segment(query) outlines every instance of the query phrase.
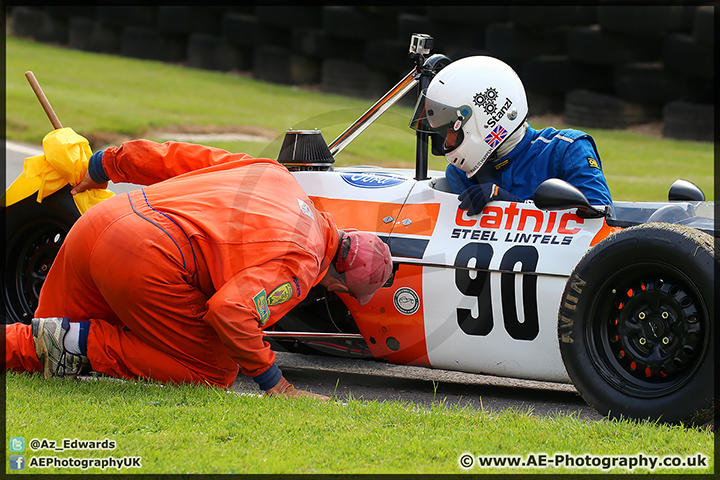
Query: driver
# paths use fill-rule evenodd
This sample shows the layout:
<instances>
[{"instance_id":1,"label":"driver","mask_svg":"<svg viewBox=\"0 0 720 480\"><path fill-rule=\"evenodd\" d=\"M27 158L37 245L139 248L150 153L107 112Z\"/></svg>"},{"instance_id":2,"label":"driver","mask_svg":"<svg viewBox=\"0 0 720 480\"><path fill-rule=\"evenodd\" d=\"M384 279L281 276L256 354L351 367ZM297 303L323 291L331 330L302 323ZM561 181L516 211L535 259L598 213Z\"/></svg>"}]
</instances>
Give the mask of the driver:
<instances>
[{"instance_id":1,"label":"driver","mask_svg":"<svg viewBox=\"0 0 720 480\"><path fill-rule=\"evenodd\" d=\"M446 170L446 177L454 193L459 193L460 209L467 209L469 215L479 214L490 200L524 201L533 197L536 188L548 178L560 178L579 188L592 205L609 205L612 201L595 143L588 133L573 129L560 130L550 127L537 131L527 123L528 105L525 90L519 77L511 67L498 59L486 56L474 56L457 60L443 69L433 78L426 91L419 99L410 126L415 130L438 134L443 140L442 150L449 164Z\"/></svg>"}]
</instances>

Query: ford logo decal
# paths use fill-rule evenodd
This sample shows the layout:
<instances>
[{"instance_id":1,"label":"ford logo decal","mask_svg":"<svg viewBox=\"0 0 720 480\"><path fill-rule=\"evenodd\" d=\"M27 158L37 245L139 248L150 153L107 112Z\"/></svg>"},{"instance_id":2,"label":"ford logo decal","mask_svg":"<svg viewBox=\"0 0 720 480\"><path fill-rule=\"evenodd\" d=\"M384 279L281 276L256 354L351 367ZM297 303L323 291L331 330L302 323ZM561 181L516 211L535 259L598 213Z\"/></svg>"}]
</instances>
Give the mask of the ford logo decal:
<instances>
[{"instance_id":1,"label":"ford logo decal","mask_svg":"<svg viewBox=\"0 0 720 480\"><path fill-rule=\"evenodd\" d=\"M371 188L371 189L392 187L400 184L406 181L408 179L402 176L386 173L350 172L341 174L342 179L347 183L353 186L361 188Z\"/></svg>"}]
</instances>

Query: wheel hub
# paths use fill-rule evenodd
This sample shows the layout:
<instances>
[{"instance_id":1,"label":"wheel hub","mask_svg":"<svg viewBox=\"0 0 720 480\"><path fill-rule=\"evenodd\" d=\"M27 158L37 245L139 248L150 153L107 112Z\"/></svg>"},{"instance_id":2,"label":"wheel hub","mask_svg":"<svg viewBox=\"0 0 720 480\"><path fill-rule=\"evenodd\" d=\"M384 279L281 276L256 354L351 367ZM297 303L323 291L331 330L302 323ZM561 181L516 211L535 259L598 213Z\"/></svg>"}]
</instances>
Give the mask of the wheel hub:
<instances>
[{"instance_id":1,"label":"wheel hub","mask_svg":"<svg viewBox=\"0 0 720 480\"><path fill-rule=\"evenodd\" d=\"M640 393L658 392L678 388L693 372L701 355L705 334L704 328L699 321L698 302L692 289L680 279L641 278L637 277L620 279L610 291L615 305L608 312L610 319L597 339L606 338L607 343L596 344L606 351L608 361L615 364L615 369L622 376L614 380L618 387L635 389Z\"/></svg>"},{"instance_id":2,"label":"wheel hub","mask_svg":"<svg viewBox=\"0 0 720 480\"><path fill-rule=\"evenodd\" d=\"M643 330L647 339L655 342L659 342L663 338L668 338L664 336L668 330L668 326L665 321L662 320L659 315L654 315L643 323Z\"/></svg>"}]
</instances>

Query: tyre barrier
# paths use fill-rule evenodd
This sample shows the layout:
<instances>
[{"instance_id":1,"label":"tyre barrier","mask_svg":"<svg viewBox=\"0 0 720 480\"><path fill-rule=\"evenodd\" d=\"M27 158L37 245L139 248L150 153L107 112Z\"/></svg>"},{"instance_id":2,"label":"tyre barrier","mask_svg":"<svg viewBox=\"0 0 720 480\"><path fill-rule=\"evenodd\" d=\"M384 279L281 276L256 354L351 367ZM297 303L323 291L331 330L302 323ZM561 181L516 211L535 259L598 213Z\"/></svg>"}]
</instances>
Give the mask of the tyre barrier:
<instances>
[{"instance_id":1,"label":"tyre barrier","mask_svg":"<svg viewBox=\"0 0 720 480\"><path fill-rule=\"evenodd\" d=\"M614 95L600 93L583 90L574 90L566 94L565 101L565 117L570 124L588 127L611 129L622 129L631 126L659 120L661 116L659 107L654 107L637 103L628 102Z\"/></svg>"},{"instance_id":2,"label":"tyre barrier","mask_svg":"<svg viewBox=\"0 0 720 480\"><path fill-rule=\"evenodd\" d=\"M701 104L678 101L674 101L665 105L662 112L663 128L663 136L678 139L687 140L704 141L714 136L714 106L709 104Z\"/></svg>"},{"instance_id":3,"label":"tyre barrier","mask_svg":"<svg viewBox=\"0 0 720 480\"><path fill-rule=\"evenodd\" d=\"M191 6L160 6L158 9L157 26L161 33L190 35L196 33L214 35L220 31L222 20L222 14L218 11Z\"/></svg>"},{"instance_id":4,"label":"tyre barrier","mask_svg":"<svg viewBox=\"0 0 720 480\"><path fill-rule=\"evenodd\" d=\"M187 42L180 36L166 34L162 34L158 29L143 27L128 27L123 30L120 51L121 55L134 58L172 62L184 61L187 57Z\"/></svg>"},{"instance_id":5,"label":"tyre barrier","mask_svg":"<svg viewBox=\"0 0 720 480\"><path fill-rule=\"evenodd\" d=\"M715 40L714 31L714 6L699 6L696 11L693 26L693 36L701 43L710 46L714 45Z\"/></svg>"},{"instance_id":6,"label":"tyre barrier","mask_svg":"<svg viewBox=\"0 0 720 480\"><path fill-rule=\"evenodd\" d=\"M677 33L668 35L664 40L663 49L663 62L668 70L690 77L710 80L714 80L714 49L710 46L701 43L691 36L685 34Z\"/></svg>"},{"instance_id":7,"label":"tyre barrier","mask_svg":"<svg viewBox=\"0 0 720 480\"><path fill-rule=\"evenodd\" d=\"M328 59L322 62L321 73L321 87L324 92L368 99L376 99L385 93L394 83L390 75L369 68L364 63L335 59Z\"/></svg>"},{"instance_id":8,"label":"tyre barrier","mask_svg":"<svg viewBox=\"0 0 720 480\"><path fill-rule=\"evenodd\" d=\"M656 61L661 59L663 35L652 33L641 35L631 33L603 30L598 25L574 27L569 31L567 41L568 55L571 60L577 62L613 66L629 62L644 61Z\"/></svg>"},{"instance_id":9,"label":"tyre barrier","mask_svg":"<svg viewBox=\"0 0 720 480\"><path fill-rule=\"evenodd\" d=\"M620 66L616 69L614 77L614 87L619 96L625 100L656 104L662 104L678 99L683 86L681 80L666 70L663 65L657 62L651 63L637 62L639 63L628 63Z\"/></svg>"},{"instance_id":10,"label":"tyre barrier","mask_svg":"<svg viewBox=\"0 0 720 480\"><path fill-rule=\"evenodd\" d=\"M509 16L516 25L527 27L555 27L593 24L597 23L597 10L594 6L588 5L541 6L527 5L509 7Z\"/></svg>"},{"instance_id":11,"label":"tyre barrier","mask_svg":"<svg viewBox=\"0 0 720 480\"><path fill-rule=\"evenodd\" d=\"M96 20L92 18L82 17L71 17L68 21L68 46L73 49L88 51L92 51L93 47L93 33L96 24Z\"/></svg>"},{"instance_id":12,"label":"tyre barrier","mask_svg":"<svg viewBox=\"0 0 720 480\"><path fill-rule=\"evenodd\" d=\"M661 109L673 101L705 106L714 105L714 6L677 5L659 6L621 5L529 6L300 6L296 5L184 6L6 6L8 34L89 51L186 64L190 67L221 71L241 70L265 81L287 84L317 82L323 91L367 98L373 92L384 93L413 67L406 53L410 34L427 33L435 39L433 50L455 59L471 55L493 55L515 68L526 86L532 115L556 111L570 105L565 121L584 128L608 122L588 119L572 90L584 90L607 96L608 105L589 102L607 112L622 111L623 117L612 129L649 117L664 120ZM335 74L339 61L353 64L345 75ZM672 125L664 130L667 136L688 134L680 131ZM668 108L668 116L677 116L677 105ZM692 129L696 137L708 129ZM713 134L697 140L713 141Z\"/></svg>"},{"instance_id":13,"label":"tyre barrier","mask_svg":"<svg viewBox=\"0 0 720 480\"><path fill-rule=\"evenodd\" d=\"M615 5L598 8L598 23L603 30L632 33L647 32L669 32L679 30L687 30L692 27L695 7L679 5L675 6L649 6L627 5Z\"/></svg>"},{"instance_id":14,"label":"tyre barrier","mask_svg":"<svg viewBox=\"0 0 720 480\"><path fill-rule=\"evenodd\" d=\"M105 5L100 5L96 7L97 17L101 24L112 27L117 27L121 28L130 27L153 28L156 27L157 19L157 7L151 6L127 6Z\"/></svg>"},{"instance_id":15,"label":"tyre barrier","mask_svg":"<svg viewBox=\"0 0 720 480\"><path fill-rule=\"evenodd\" d=\"M600 92L611 92L613 81L610 70L602 68L597 65L574 62L566 55L542 55L530 59L523 63L522 68L518 73L521 77L524 85L527 90L537 93L544 93L548 94L563 93L578 89L585 89Z\"/></svg>"},{"instance_id":16,"label":"tyre barrier","mask_svg":"<svg viewBox=\"0 0 720 480\"><path fill-rule=\"evenodd\" d=\"M272 46L262 46L255 49L253 68L253 76L258 80L281 84L291 84L295 85L310 84L317 84L320 80L320 69L319 62L308 56L295 54L291 50Z\"/></svg>"},{"instance_id":17,"label":"tyre barrier","mask_svg":"<svg viewBox=\"0 0 720 480\"><path fill-rule=\"evenodd\" d=\"M40 42L51 43L66 43L68 33L66 24L49 14L36 8L19 6L12 9L11 29L14 34L21 37L30 37Z\"/></svg>"},{"instance_id":18,"label":"tyre barrier","mask_svg":"<svg viewBox=\"0 0 720 480\"><path fill-rule=\"evenodd\" d=\"M188 50L187 65L194 68L220 71L241 70L247 70L252 68L253 63L252 61L253 57L252 53L247 50L240 49L226 42L219 36L201 33L191 34L188 41Z\"/></svg>"},{"instance_id":19,"label":"tyre barrier","mask_svg":"<svg viewBox=\"0 0 720 480\"><path fill-rule=\"evenodd\" d=\"M566 43L567 27L558 27L551 29L529 28L518 27L510 23L491 24L487 31L486 38L487 42L486 48L489 55L502 59L512 65L520 61L529 59L539 55L561 55L566 53Z\"/></svg>"}]
</instances>

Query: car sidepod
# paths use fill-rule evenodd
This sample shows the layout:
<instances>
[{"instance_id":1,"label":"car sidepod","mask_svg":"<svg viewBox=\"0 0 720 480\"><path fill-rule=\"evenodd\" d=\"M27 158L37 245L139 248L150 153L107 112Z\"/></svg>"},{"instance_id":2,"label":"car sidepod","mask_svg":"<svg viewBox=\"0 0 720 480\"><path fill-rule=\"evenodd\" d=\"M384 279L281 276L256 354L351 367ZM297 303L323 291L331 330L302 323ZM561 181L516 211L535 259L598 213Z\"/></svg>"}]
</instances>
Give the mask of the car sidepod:
<instances>
[{"instance_id":1,"label":"car sidepod","mask_svg":"<svg viewBox=\"0 0 720 480\"><path fill-rule=\"evenodd\" d=\"M350 298L343 298L373 356L399 364L421 365L452 370L499 375L518 378L565 382L569 380L560 355L557 334L558 310L569 273L591 245L607 232L603 219L582 219L573 210L545 211L536 208L533 203L491 202L481 214L469 217L466 211L459 210L457 195L433 188L434 181L401 180L400 176L382 186L370 187L384 175L389 179L392 173L355 172L355 184L349 184L351 172L299 172L295 175L318 207L331 212L339 228L350 227L373 231L389 244L396 269L391 284L380 289L368 304L360 306Z\"/></svg>"},{"instance_id":2,"label":"car sidepod","mask_svg":"<svg viewBox=\"0 0 720 480\"><path fill-rule=\"evenodd\" d=\"M557 336L557 314L563 290L570 272L598 236L605 234L603 219L582 219L573 210L549 211L538 210L532 203L492 202L479 215L471 216L458 208L457 195L432 189L429 182L418 182L409 197L406 206L438 204L438 215L422 258L410 258L397 254L396 261L418 269L420 289L416 292L421 301L422 322L429 365L438 368L546 381L569 381L560 355ZM392 231L391 246L409 236L401 223ZM396 274L394 299L402 293L403 279Z\"/></svg>"}]
</instances>

